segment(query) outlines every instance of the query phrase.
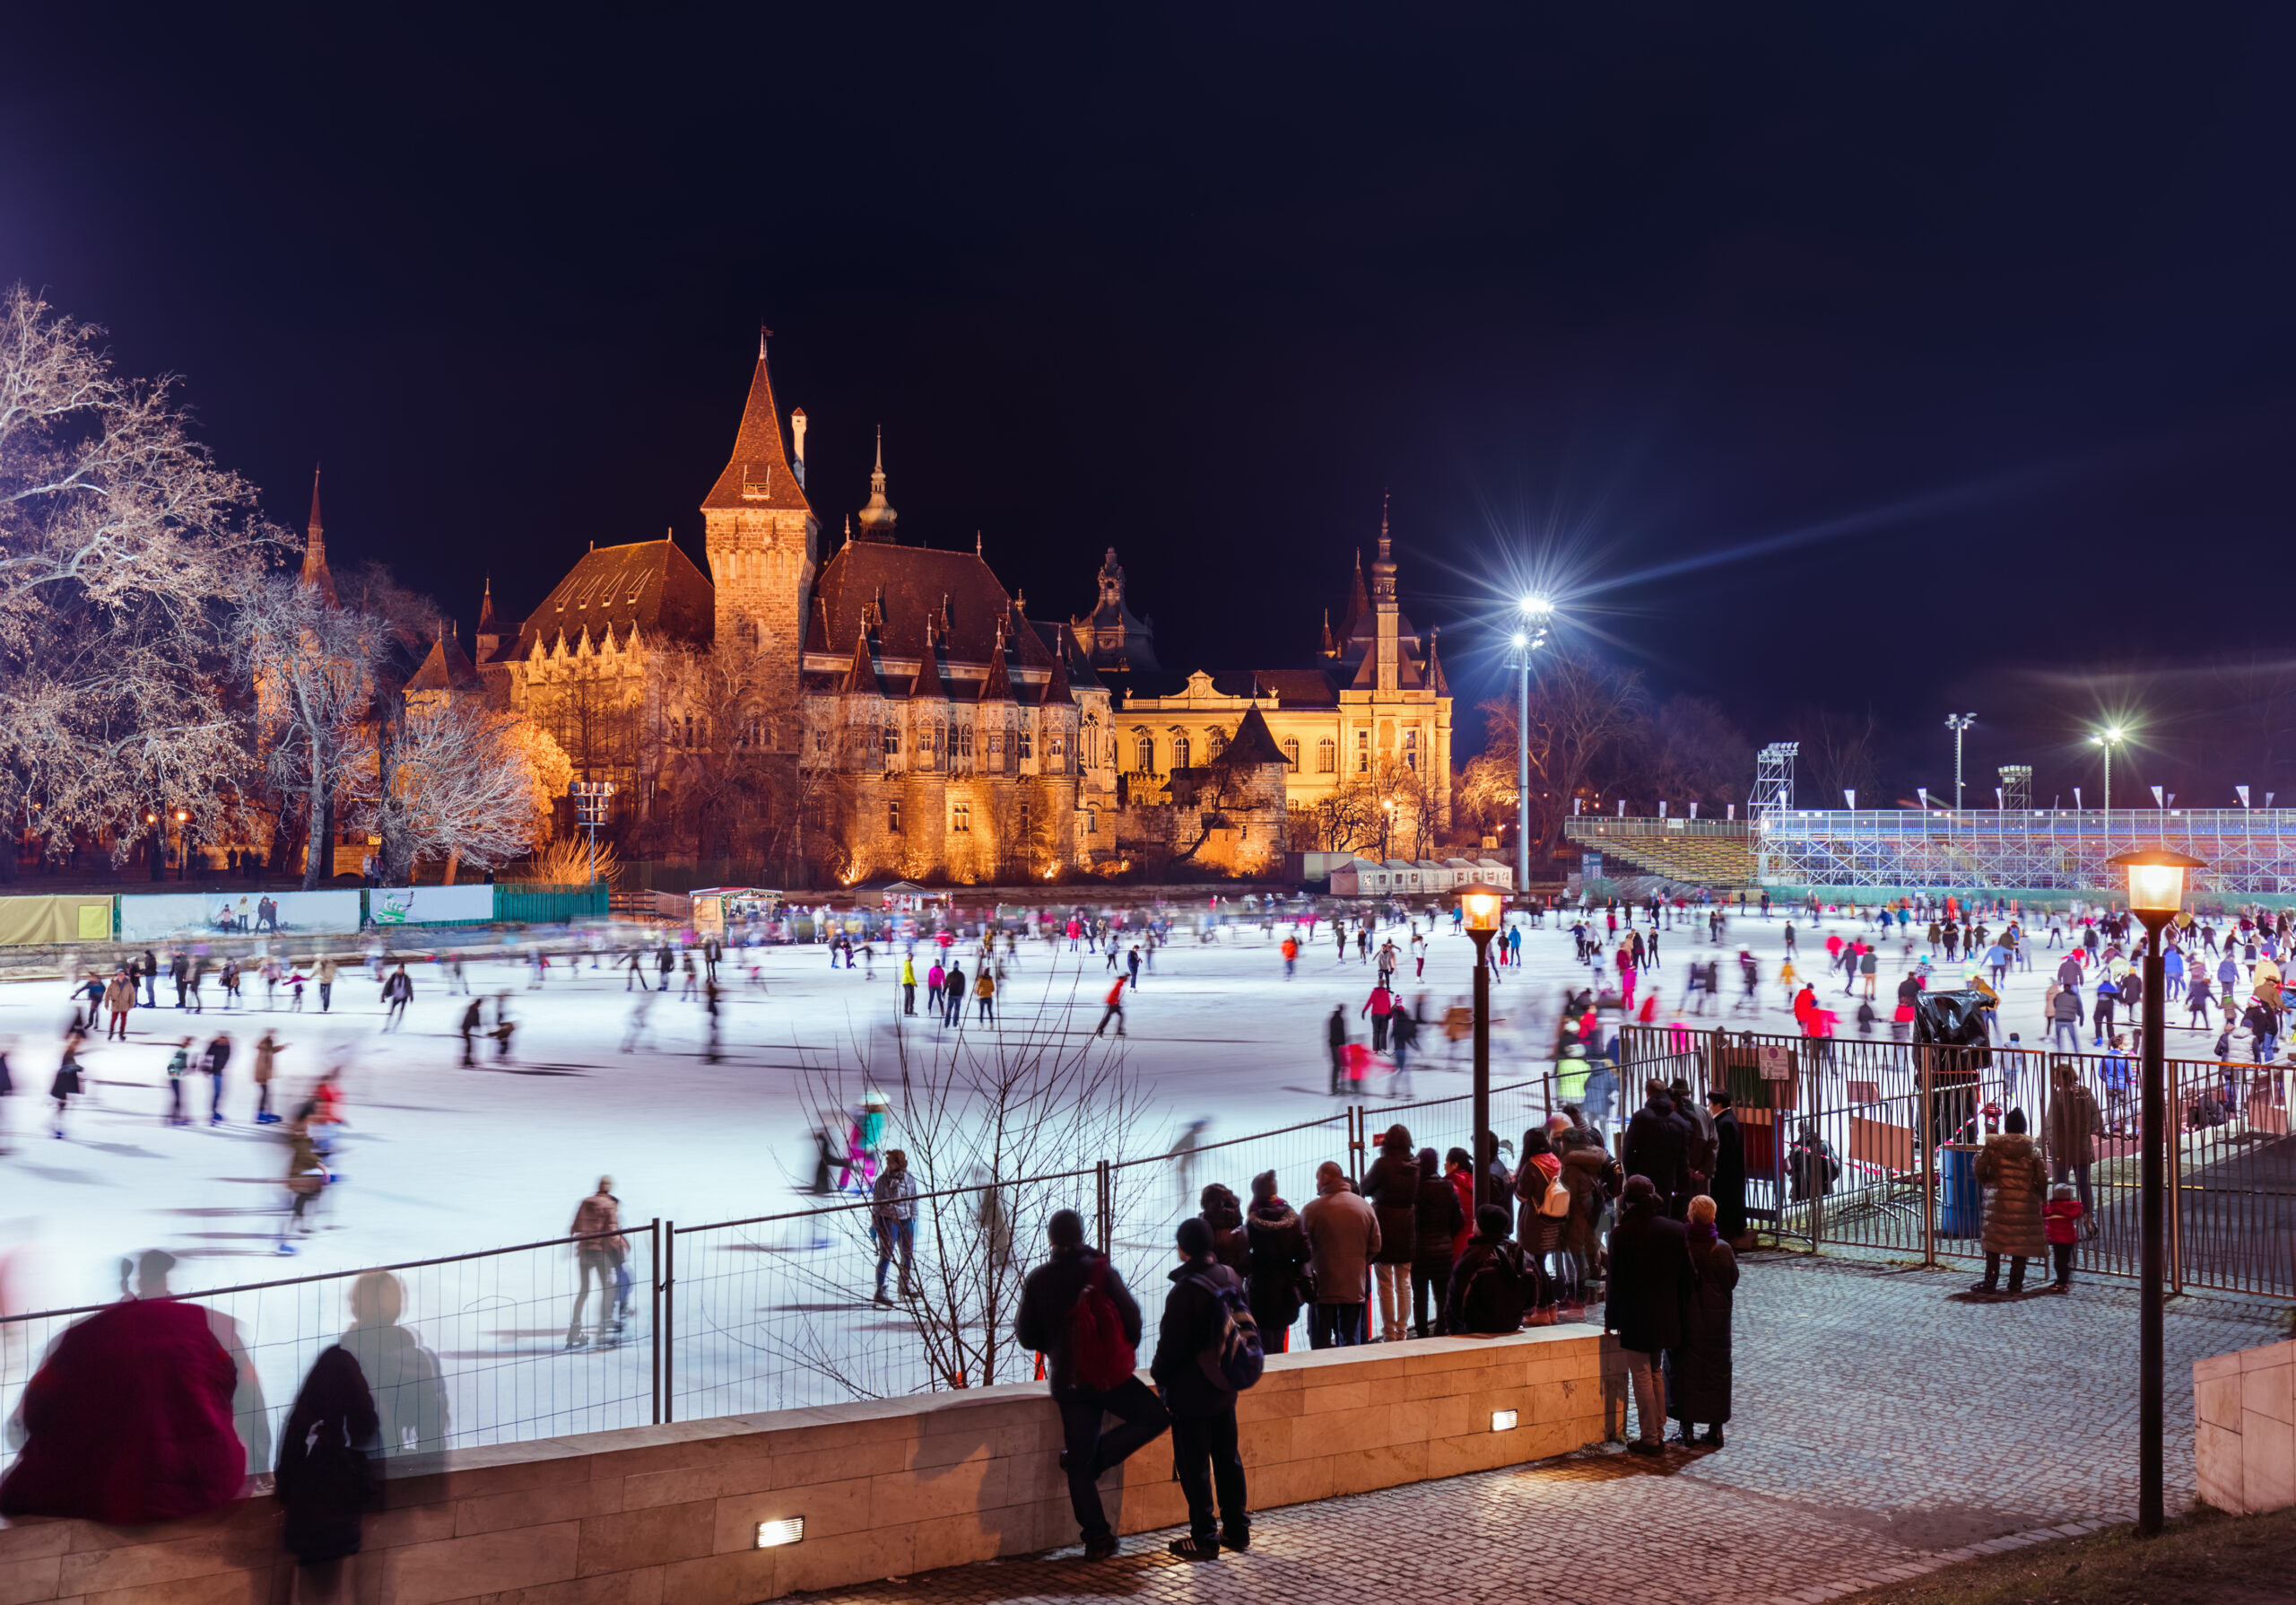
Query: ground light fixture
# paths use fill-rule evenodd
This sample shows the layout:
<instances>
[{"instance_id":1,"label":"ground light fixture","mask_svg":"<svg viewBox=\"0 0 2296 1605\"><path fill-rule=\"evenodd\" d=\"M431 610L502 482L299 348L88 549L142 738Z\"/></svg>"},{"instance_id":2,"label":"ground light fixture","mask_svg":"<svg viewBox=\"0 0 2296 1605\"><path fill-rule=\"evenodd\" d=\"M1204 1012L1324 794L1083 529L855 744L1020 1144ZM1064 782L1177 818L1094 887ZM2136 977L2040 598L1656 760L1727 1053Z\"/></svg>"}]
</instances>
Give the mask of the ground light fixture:
<instances>
[{"instance_id":1,"label":"ground light fixture","mask_svg":"<svg viewBox=\"0 0 2296 1605\"><path fill-rule=\"evenodd\" d=\"M1490 1057L1490 977L1487 951L1500 927L1500 917L1507 894L1506 889L1480 880L1457 889L1468 934L1474 944L1476 958L1474 985L1473 1123L1469 1148L1474 1156L1474 1201L1476 1208L1493 1201L1490 1165L1483 1153L1483 1134L1489 1129Z\"/></svg>"},{"instance_id":2,"label":"ground light fixture","mask_svg":"<svg viewBox=\"0 0 2296 1605\"><path fill-rule=\"evenodd\" d=\"M1518 1412L1515 1409L1493 1410L1492 1417L1492 1429L1494 1433L1513 1430L1518 1426Z\"/></svg>"},{"instance_id":3,"label":"ground light fixture","mask_svg":"<svg viewBox=\"0 0 2296 1605\"><path fill-rule=\"evenodd\" d=\"M2165 1165L2167 1112L2163 1038L2165 1031L2163 928L2180 912L2187 871L2206 867L2203 861L2160 846L2118 854L2105 861L2127 871L2131 910L2149 932L2144 960L2141 1109L2140 1214L2140 1458L2138 1530L2141 1536L2157 1536L2164 1520L2163 1467L2164 1402L2163 1307L2166 1237Z\"/></svg>"},{"instance_id":4,"label":"ground light fixture","mask_svg":"<svg viewBox=\"0 0 2296 1605\"><path fill-rule=\"evenodd\" d=\"M799 1542L803 1539L804 1520L802 1515L759 1522L756 1531L756 1548L762 1548L786 1546Z\"/></svg>"}]
</instances>

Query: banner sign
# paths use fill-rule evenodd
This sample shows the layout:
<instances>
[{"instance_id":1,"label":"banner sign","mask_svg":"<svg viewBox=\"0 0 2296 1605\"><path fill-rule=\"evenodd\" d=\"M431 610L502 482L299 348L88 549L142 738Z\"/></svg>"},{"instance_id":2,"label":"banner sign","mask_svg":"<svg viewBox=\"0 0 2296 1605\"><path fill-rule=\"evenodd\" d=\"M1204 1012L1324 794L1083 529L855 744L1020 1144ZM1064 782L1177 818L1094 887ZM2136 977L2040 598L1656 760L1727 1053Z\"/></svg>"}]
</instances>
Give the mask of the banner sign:
<instances>
[{"instance_id":1,"label":"banner sign","mask_svg":"<svg viewBox=\"0 0 2296 1605\"><path fill-rule=\"evenodd\" d=\"M355 934L361 927L361 893L356 889L311 892L230 892L129 894L119 897L119 937L126 942L172 941L232 934Z\"/></svg>"},{"instance_id":2,"label":"banner sign","mask_svg":"<svg viewBox=\"0 0 2296 1605\"><path fill-rule=\"evenodd\" d=\"M483 883L470 885L379 888L368 891L368 919L376 927L385 929L430 924L484 923L494 920L494 887Z\"/></svg>"}]
</instances>

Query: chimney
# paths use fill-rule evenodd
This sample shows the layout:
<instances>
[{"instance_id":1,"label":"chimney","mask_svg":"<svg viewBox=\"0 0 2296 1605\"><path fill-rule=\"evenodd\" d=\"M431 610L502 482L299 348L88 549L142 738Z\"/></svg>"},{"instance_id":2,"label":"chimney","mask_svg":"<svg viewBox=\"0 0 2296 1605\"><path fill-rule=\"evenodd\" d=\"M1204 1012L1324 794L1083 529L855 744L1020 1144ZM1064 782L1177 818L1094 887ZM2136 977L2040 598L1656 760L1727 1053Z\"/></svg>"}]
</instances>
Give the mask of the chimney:
<instances>
[{"instance_id":1,"label":"chimney","mask_svg":"<svg viewBox=\"0 0 2296 1605\"><path fill-rule=\"evenodd\" d=\"M807 423L804 411L801 407L793 410L789 418L794 447L793 467L801 490L804 484L804 442Z\"/></svg>"}]
</instances>

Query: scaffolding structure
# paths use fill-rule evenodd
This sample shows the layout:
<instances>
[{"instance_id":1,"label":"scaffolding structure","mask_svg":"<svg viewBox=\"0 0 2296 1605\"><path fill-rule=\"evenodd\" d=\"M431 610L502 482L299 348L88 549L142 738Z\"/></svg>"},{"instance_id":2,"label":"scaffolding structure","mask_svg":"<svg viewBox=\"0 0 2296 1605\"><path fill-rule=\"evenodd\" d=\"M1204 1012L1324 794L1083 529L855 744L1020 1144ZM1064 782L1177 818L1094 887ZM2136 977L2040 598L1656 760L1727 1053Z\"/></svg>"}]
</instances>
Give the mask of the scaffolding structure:
<instances>
[{"instance_id":1,"label":"scaffolding structure","mask_svg":"<svg viewBox=\"0 0 2296 1605\"><path fill-rule=\"evenodd\" d=\"M2105 863L2115 854L2143 847L2167 846L2206 863L2187 883L2196 892L2234 895L2296 894L2296 810L2114 809L2109 818L2100 810L1934 809L1796 811L1788 807L1759 813L1751 823L1756 877L1765 885L1859 888L1962 888L1973 890L2109 890L2125 885L2126 873Z\"/></svg>"},{"instance_id":2,"label":"scaffolding structure","mask_svg":"<svg viewBox=\"0 0 2296 1605\"><path fill-rule=\"evenodd\" d=\"M2031 810L2031 789L2032 769L2031 765L2003 765L1997 771L2000 781L2000 806L2003 811L2014 814L2029 814Z\"/></svg>"}]
</instances>

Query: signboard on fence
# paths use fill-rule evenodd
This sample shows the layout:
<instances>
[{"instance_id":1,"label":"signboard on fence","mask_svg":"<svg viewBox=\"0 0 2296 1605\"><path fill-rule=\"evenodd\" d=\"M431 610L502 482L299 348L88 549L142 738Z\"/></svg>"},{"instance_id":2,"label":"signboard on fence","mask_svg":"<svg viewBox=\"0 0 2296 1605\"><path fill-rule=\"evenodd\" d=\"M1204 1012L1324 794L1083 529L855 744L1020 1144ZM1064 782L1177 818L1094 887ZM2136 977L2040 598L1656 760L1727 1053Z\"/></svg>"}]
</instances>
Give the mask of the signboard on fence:
<instances>
[{"instance_id":1,"label":"signboard on fence","mask_svg":"<svg viewBox=\"0 0 2296 1605\"><path fill-rule=\"evenodd\" d=\"M1775 1082L1789 1081L1794 1077L1789 1049L1782 1044L1768 1044L1756 1047L1756 1057L1761 1079Z\"/></svg>"},{"instance_id":2,"label":"signboard on fence","mask_svg":"<svg viewBox=\"0 0 2296 1605\"><path fill-rule=\"evenodd\" d=\"M112 895L49 894L0 898L0 946L42 946L83 941L109 941L112 929Z\"/></svg>"},{"instance_id":3,"label":"signboard on fence","mask_svg":"<svg viewBox=\"0 0 2296 1605\"><path fill-rule=\"evenodd\" d=\"M126 942L173 941L230 934L356 934L361 925L361 894L358 890L309 892L226 892L131 894L119 897L119 938Z\"/></svg>"},{"instance_id":4,"label":"signboard on fence","mask_svg":"<svg viewBox=\"0 0 2296 1605\"><path fill-rule=\"evenodd\" d=\"M385 929L430 924L487 923L494 919L494 888L489 884L466 885L404 887L370 890L367 894L369 919L375 926Z\"/></svg>"}]
</instances>

